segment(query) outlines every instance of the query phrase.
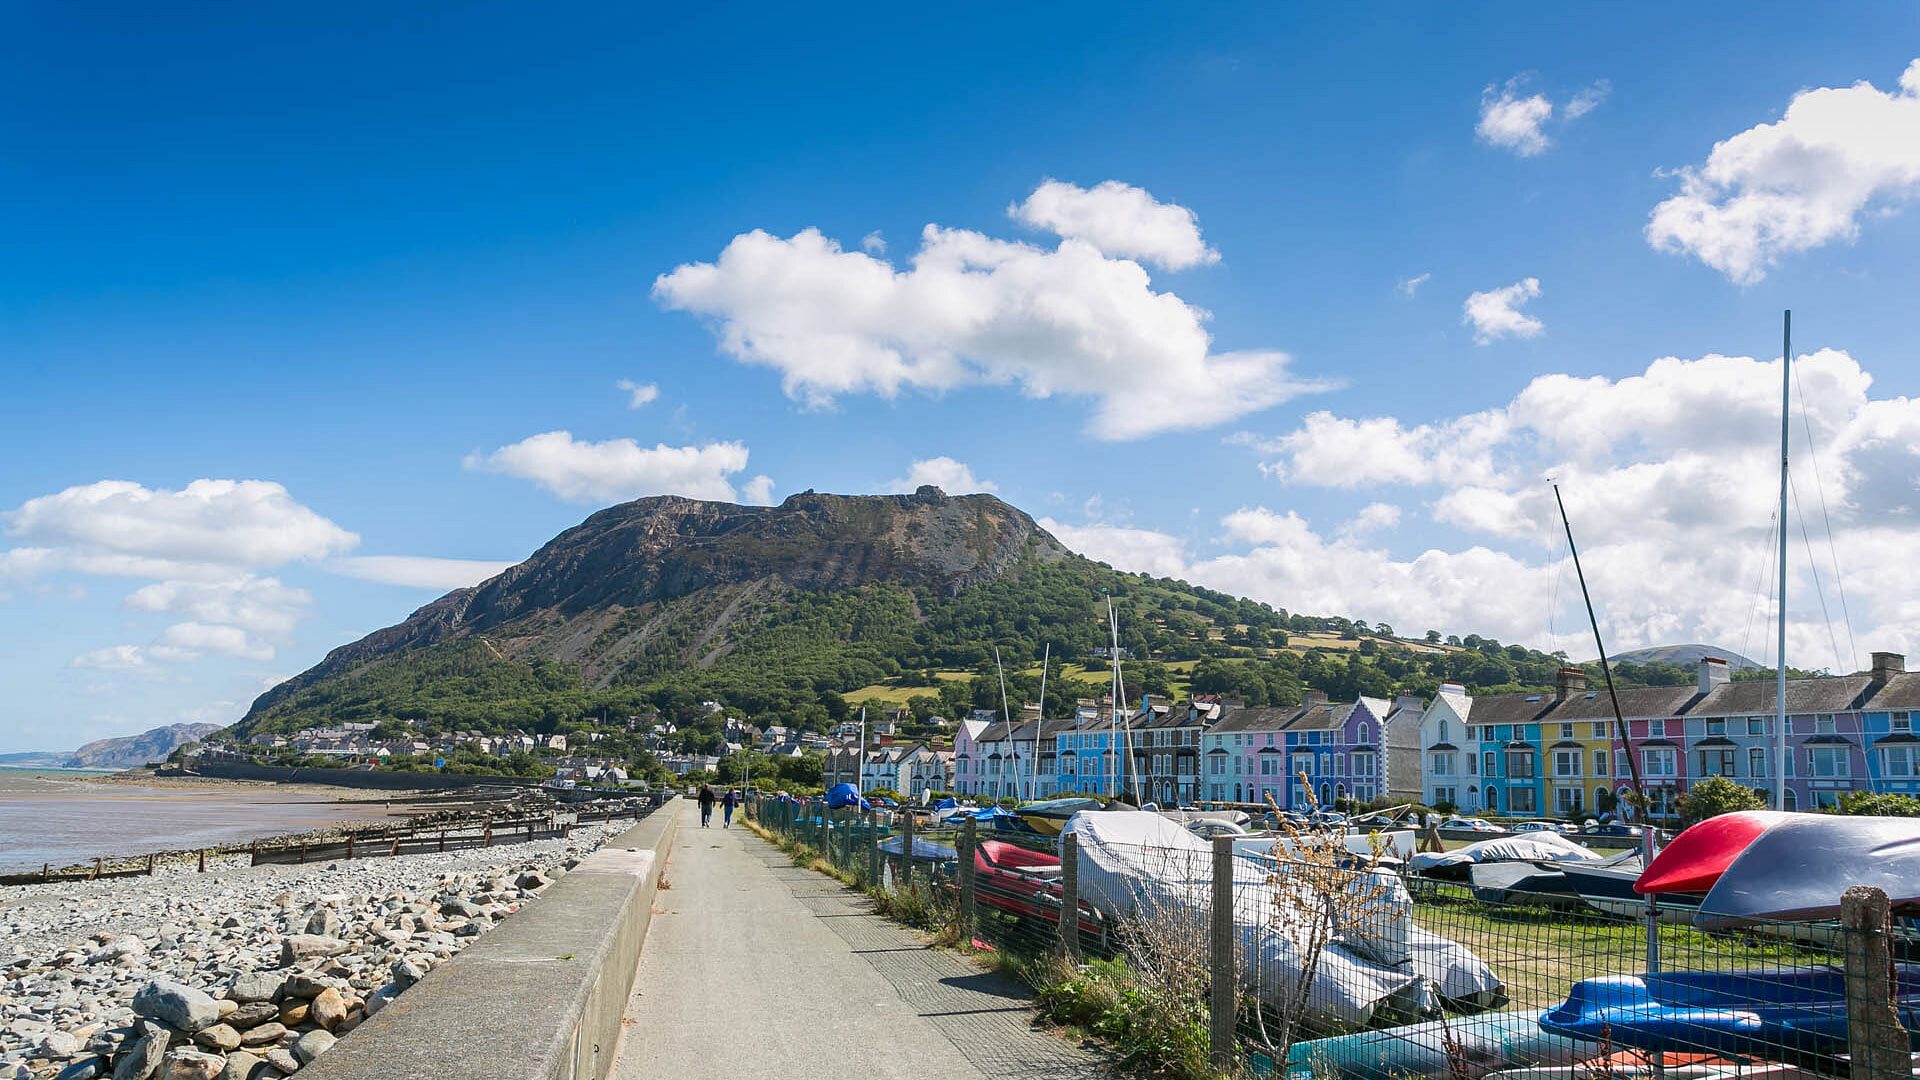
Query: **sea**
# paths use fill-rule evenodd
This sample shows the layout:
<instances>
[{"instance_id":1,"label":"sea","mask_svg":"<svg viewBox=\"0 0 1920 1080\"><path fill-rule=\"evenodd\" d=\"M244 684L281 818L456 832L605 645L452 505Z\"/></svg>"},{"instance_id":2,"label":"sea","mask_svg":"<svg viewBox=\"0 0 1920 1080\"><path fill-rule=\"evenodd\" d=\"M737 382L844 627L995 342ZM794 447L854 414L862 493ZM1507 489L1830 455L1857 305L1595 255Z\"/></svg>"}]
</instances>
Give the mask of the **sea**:
<instances>
[{"instance_id":1,"label":"sea","mask_svg":"<svg viewBox=\"0 0 1920 1080\"><path fill-rule=\"evenodd\" d=\"M163 787L104 781L102 771L0 767L0 874L89 863L94 859L141 855L148 852L200 848L310 830L341 821L388 817L387 803L374 796L363 802L341 802L316 791L258 785Z\"/></svg>"}]
</instances>

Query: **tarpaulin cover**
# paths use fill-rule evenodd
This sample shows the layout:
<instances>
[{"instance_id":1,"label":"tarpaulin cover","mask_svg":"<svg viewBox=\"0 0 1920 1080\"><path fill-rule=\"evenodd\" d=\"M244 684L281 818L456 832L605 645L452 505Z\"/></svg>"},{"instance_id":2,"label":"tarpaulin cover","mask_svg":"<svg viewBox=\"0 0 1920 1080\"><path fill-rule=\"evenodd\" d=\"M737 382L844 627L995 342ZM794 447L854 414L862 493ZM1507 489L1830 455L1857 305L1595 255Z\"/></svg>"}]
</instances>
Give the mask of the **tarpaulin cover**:
<instances>
[{"instance_id":1,"label":"tarpaulin cover","mask_svg":"<svg viewBox=\"0 0 1920 1080\"><path fill-rule=\"evenodd\" d=\"M826 794L826 804L829 809L841 809L849 807L858 807L863 810L871 808L853 784L842 782L831 787Z\"/></svg>"},{"instance_id":2,"label":"tarpaulin cover","mask_svg":"<svg viewBox=\"0 0 1920 1080\"><path fill-rule=\"evenodd\" d=\"M1409 861L1409 867L1416 872L1424 872L1435 868L1496 861L1587 861L1601 858L1594 851L1556 834L1543 832L1497 838L1473 843L1451 851L1416 853Z\"/></svg>"},{"instance_id":3,"label":"tarpaulin cover","mask_svg":"<svg viewBox=\"0 0 1920 1080\"><path fill-rule=\"evenodd\" d=\"M1398 876L1377 870L1369 877L1356 877L1353 888L1376 894L1360 917L1322 955L1308 994L1308 1012L1319 1021L1363 1025L1383 1001L1397 996L1406 1008L1424 1011L1434 1008L1420 980L1424 976L1448 999L1496 992L1501 985L1492 971L1466 948L1412 926L1412 902ZM1152 812L1084 811L1074 815L1066 829L1077 837L1079 894L1090 904L1112 916L1186 914L1204 928L1211 899L1213 847L1177 823ZM1290 901L1286 869L1273 870L1251 859L1234 859L1234 921L1242 964L1242 978L1251 994L1275 1003L1295 992L1311 927L1308 905Z\"/></svg>"},{"instance_id":4,"label":"tarpaulin cover","mask_svg":"<svg viewBox=\"0 0 1920 1080\"><path fill-rule=\"evenodd\" d=\"M957 800L952 797L948 797L940 800L931 806L933 810L944 810L956 808L958 804Z\"/></svg>"},{"instance_id":5,"label":"tarpaulin cover","mask_svg":"<svg viewBox=\"0 0 1920 1080\"><path fill-rule=\"evenodd\" d=\"M958 857L955 847L938 843L916 835L913 840L913 855L915 859L934 861L956 861ZM897 834L879 842L878 847L883 853L897 857L902 851L903 838Z\"/></svg>"}]
</instances>

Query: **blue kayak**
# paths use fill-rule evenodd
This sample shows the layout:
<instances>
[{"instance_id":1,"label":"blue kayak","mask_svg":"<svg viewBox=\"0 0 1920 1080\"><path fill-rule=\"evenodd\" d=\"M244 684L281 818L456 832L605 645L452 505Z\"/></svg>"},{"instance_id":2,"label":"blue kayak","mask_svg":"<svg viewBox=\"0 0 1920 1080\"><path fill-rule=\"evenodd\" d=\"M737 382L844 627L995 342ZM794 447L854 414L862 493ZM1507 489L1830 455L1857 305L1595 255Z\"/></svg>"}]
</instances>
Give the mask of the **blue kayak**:
<instances>
[{"instance_id":1,"label":"blue kayak","mask_svg":"<svg viewBox=\"0 0 1920 1080\"><path fill-rule=\"evenodd\" d=\"M1705 1053L1774 1060L1807 1055L1830 1056L1847 1050L1847 1029L1844 976L1839 968L1821 966L1728 972L1679 972L1586 979L1574 985L1566 1002L1540 1016L1540 1026L1549 1032L1624 1048L1680 1053ZM1897 1004L1907 1030L1920 1033L1920 964L1896 964ZM1920 1035L1912 1044L1920 1050Z\"/></svg>"}]
</instances>

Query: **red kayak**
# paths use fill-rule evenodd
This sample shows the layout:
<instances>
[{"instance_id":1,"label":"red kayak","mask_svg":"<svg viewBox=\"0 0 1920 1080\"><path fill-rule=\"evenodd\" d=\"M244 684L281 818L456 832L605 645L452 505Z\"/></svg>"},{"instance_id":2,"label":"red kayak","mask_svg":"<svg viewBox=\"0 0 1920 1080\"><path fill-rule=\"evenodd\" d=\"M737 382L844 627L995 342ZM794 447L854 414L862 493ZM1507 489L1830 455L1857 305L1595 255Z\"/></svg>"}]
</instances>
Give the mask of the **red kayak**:
<instances>
[{"instance_id":1,"label":"red kayak","mask_svg":"<svg viewBox=\"0 0 1920 1080\"><path fill-rule=\"evenodd\" d=\"M1709 891L1727 868L1762 834L1775 825L1796 815L1774 811L1739 811L1721 815L1696 824L1684 830L1654 858L1634 884L1636 893L1703 893Z\"/></svg>"}]
</instances>

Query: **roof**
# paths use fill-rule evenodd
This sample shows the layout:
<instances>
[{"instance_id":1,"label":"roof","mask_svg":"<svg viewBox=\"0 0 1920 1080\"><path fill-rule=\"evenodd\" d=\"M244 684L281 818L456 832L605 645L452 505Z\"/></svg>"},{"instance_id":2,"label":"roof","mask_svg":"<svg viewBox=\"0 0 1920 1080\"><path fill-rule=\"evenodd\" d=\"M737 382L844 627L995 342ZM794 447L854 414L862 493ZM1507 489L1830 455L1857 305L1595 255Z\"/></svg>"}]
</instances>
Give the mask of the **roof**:
<instances>
[{"instance_id":1,"label":"roof","mask_svg":"<svg viewBox=\"0 0 1920 1080\"><path fill-rule=\"evenodd\" d=\"M1661 718L1679 716L1698 695L1697 687L1689 685L1678 687L1649 687L1618 690L1621 715L1626 718ZM1613 705L1605 689L1601 688L1576 693L1558 703L1547 720L1559 722L1600 721L1614 719Z\"/></svg>"},{"instance_id":2,"label":"roof","mask_svg":"<svg viewBox=\"0 0 1920 1080\"><path fill-rule=\"evenodd\" d=\"M1469 722L1475 725L1510 725L1536 722L1556 704L1552 693L1508 693L1473 698L1472 713ZM1458 706L1458 698L1449 703Z\"/></svg>"},{"instance_id":3,"label":"roof","mask_svg":"<svg viewBox=\"0 0 1920 1080\"><path fill-rule=\"evenodd\" d=\"M1849 711L1856 709L1872 685L1871 675L1852 675L1839 677L1789 680L1786 685L1786 711L1791 714ZM1775 684L1772 680L1758 679L1728 682L1717 687L1689 711L1689 715L1710 716L1774 713L1777 707Z\"/></svg>"},{"instance_id":4,"label":"roof","mask_svg":"<svg viewBox=\"0 0 1920 1080\"><path fill-rule=\"evenodd\" d=\"M1231 711L1221 720L1208 729L1208 734L1227 734L1254 731L1280 731L1300 710L1298 706L1246 708Z\"/></svg>"},{"instance_id":5,"label":"roof","mask_svg":"<svg viewBox=\"0 0 1920 1080\"><path fill-rule=\"evenodd\" d=\"M1286 727L1287 731L1304 730L1338 730L1344 726L1354 710L1355 704L1329 704L1314 704L1302 710Z\"/></svg>"},{"instance_id":6,"label":"roof","mask_svg":"<svg viewBox=\"0 0 1920 1080\"><path fill-rule=\"evenodd\" d=\"M1920 710L1920 671L1895 675L1873 693L1863 708L1871 710L1890 710L1907 711Z\"/></svg>"}]
</instances>

